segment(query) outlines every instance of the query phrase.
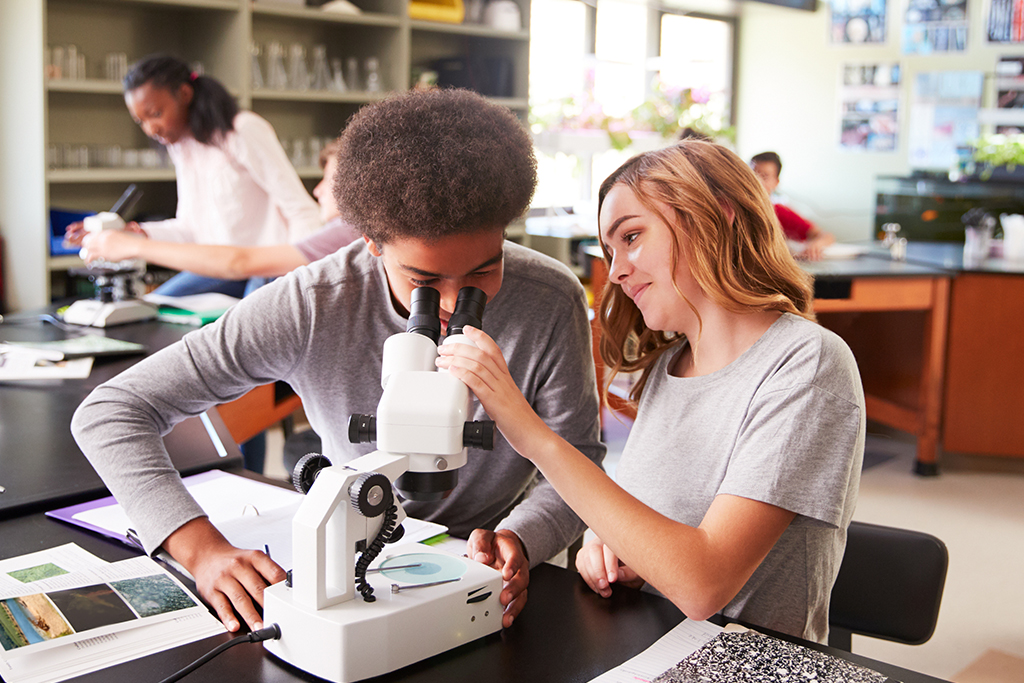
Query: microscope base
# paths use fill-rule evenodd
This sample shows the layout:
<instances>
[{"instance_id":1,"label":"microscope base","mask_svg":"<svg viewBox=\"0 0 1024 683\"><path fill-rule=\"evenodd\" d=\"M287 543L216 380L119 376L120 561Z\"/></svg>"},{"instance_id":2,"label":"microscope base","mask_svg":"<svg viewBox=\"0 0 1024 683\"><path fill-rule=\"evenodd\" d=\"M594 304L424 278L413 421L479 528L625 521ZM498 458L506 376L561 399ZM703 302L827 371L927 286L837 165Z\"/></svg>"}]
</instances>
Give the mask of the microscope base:
<instances>
[{"instance_id":1,"label":"microscope base","mask_svg":"<svg viewBox=\"0 0 1024 683\"><path fill-rule=\"evenodd\" d=\"M156 307L137 300L128 300L105 303L94 299L84 299L76 301L67 308L62 316L65 323L79 325L97 327L106 327L152 319L156 318Z\"/></svg>"},{"instance_id":2,"label":"microscope base","mask_svg":"<svg viewBox=\"0 0 1024 683\"><path fill-rule=\"evenodd\" d=\"M390 672L501 630L502 608L499 599L502 583L499 571L464 558L456 558L467 566L459 581L418 588L412 583L397 583L403 590L393 594L391 587L396 581L379 573L368 574L369 583L374 587L376 602L366 603L358 594L354 599L317 610L293 603L291 590L282 582L267 588L264 594L264 624L276 623L281 627L282 639L264 641L267 650L292 665L334 683L350 683ZM418 544L406 544L384 551L392 560L403 553L436 554L451 558L455 556ZM421 583L437 580L425 577Z\"/></svg>"}]
</instances>

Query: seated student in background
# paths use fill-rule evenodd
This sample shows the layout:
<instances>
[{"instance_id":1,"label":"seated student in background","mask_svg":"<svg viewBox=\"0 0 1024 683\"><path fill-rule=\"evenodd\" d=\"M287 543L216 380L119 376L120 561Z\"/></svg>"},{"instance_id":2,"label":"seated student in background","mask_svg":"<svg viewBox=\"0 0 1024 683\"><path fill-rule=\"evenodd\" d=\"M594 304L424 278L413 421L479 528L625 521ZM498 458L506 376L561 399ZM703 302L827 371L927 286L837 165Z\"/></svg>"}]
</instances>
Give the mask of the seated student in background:
<instances>
[{"instance_id":1,"label":"seated student in background","mask_svg":"<svg viewBox=\"0 0 1024 683\"><path fill-rule=\"evenodd\" d=\"M798 258L813 260L821 260L824 248L835 242L835 236L819 228L782 203L778 203L773 201L773 207L787 239L803 244L802 249L797 254ZM779 184L782 165L781 159L776 152L765 152L752 157L750 165L768 194L772 197Z\"/></svg>"},{"instance_id":2,"label":"seated student in background","mask_svg":"<svg viewBox=\"0 0 1024 683\"><path fill-rule=\"evenodd\" d=\"M184 61L165 55L151 55L134 64L124 79L125 102L133 118L149 137L165 146L175 168L178 202L175 218L164 221L128 224L128 230L162 241L240 246L266 246L298 241L321 228L316 202L310 197L286 155L270 123L251 111L241 111L224 86L213 78L196 74ZM264 281L225 281L182 271L156 290L159 294L177 296L214 291L240 297ZM79 245L84 237L83 223L75 223L67 227L66 242Z\"/></svg>"},{"instance_id":3,"label":"seated student in background","mask_svg":"<svg viewBox=\"0 0 1024 683\"><path fill-rule=\"evenodd\" d=\"M830 592L841 561L858 490L865 435L864 398L854 357L841 338L814 322L810 281L790 256L766 195L743 161L722 146L704 142L688 141L632 158L605 180L599 191L599 236L611 271L601 304L602 356L610 369L642 372L631 397L640 405L617 471L618 484L546 425L521 395L501 356L500 342L473 328L465 332L480 348L446 346L437 362L467 383L514 449L532 462L598 536L578 553L577 567L592 590L608 597L614 584L650 585L670 599L690 618L705 619L715 613L820 642L827 636Z\"/></svg>"},{"instance_id":4,"label":"seated student in background","mask_svg":"<svg viewBox=\"0 0 1024 683\"><path fill-rule=\"evenodd\" d=\"M156 241L136 232L110 230L86 235L82 243L87 261L104 260L114 262L136 258L172 269L192 272L202 276L230 280L240 280L256 277L277 277L330 254L360 237L359 232L341 218L332 192L337 166L338 141L333 141L320 152L319 163L325 175L312 191L320 206L320 218L324 226L311 236L293 244L280 244L271 246L239 247Z\"/></svg>"},{"instance_id":5,"label":"seated student in background","mask_svg":"<svg viewBox=\"0 0 1024 683\"><path fill-rule=\"evenodd\" d=\"M253 603L261 603L264 586L284 579L284 571L263 552L234 548L221 536L184 488L159 437L174 424L272 380L286 380L300 396L311 425L324 441L324 452L338 464L372 451L375 444L349 444L346 423L350 413L373 413L381 396L382 347L387 337L406 330L412 290L427 285L440 291L442 322L446 325L461 287L476 286L489 296L483 322L509 353L508 364L533 410L598 468L606 450L600 440L598 401L585 293L577 278L563 264L503 239L507 224L525 213L536 184L536 164L530 134L509 110L467 90L410 91L364 107L350 120L341 137L334 193L343 218L362 232L364 239L262 287L233 307L217 322L190 333L182 341L146 359L96 389L76 411L71 425L76 441L126 511L150 554L161 546L192 573L202 596L213 606L228 629L239 628L234 609L252 627L261 620ZM498 568L503 574L503 623L507 628L525 604L530 567L548 559L581 535L584 525L531 464L498 439L492 452L471 452L454 491L442 503L404 503L407 513L446 525L454 535L469 539L468 556ZM485 418L477 405L473 419Z\"/></svg>"}]
</instances>

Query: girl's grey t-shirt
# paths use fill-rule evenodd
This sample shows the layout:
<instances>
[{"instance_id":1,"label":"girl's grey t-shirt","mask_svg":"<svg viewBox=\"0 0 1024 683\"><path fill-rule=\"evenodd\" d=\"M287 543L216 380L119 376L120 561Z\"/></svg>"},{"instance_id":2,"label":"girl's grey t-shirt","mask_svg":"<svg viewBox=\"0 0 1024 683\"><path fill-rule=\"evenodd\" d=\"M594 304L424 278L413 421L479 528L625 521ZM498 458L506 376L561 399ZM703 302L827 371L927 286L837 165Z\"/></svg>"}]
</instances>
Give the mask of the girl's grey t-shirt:
<instances>
[{"instance_id":1,"label":"girl's grey t-shirt","mask_svg":"<svg viewBox=\"0 0 1024 683\"><path fill-rule=\"evenodd\" d=\"M728 494L764 502L797 513L796 517L742 589L722 611L726 616L819 642L828 635L828 600L845 549L846 532L856 503L864 446L865 416L863 392L853 353L835 333L793 314L783 314L759 340L729 366L709 375L691 378L672 377L668 371L685 342L665 352L653 367L616 474L620 485L644 503L672 519L698 527L716 495Z\"/></svg>"}]
</instances>

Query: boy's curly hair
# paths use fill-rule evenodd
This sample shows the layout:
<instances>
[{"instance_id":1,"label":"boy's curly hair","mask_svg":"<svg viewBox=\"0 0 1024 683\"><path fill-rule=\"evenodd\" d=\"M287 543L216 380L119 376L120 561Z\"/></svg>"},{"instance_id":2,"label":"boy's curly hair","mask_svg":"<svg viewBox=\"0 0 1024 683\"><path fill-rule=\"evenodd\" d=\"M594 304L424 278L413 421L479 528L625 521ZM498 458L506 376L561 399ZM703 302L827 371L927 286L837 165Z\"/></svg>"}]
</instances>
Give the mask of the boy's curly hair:
<instances>
[{"instance_id":1,"label":"boy's curly hair","mask_svg":"<svg viewBox=\"0 0 1024 683\"><path fill-rule=\"evenodd\" d=\"M363 107L352 117L341 135L334 194L343 218L376 243L385 244L394 239L409 237L430 241L454 235L472 233L482 229L503 228L526 212L537 182L536 162L531 138L518 118L507 108L487 101L482 96L467 90L445 89L426 91L410 91Z\"/></svg>"}]
</instances>

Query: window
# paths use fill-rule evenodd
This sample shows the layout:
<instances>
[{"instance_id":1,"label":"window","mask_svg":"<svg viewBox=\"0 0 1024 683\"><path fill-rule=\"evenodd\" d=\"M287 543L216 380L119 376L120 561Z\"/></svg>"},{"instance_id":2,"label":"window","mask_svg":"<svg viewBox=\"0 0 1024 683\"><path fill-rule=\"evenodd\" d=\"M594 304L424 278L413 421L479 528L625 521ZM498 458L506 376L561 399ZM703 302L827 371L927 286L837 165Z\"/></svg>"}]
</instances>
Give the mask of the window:
<instances>
[{"instance_id":1,"label":"window","mask_svg":"<svg viewBox=\"0 0 1024 683\"><path fill-rule=\"evenodd\" d=\"M732 84L733 20L729 18L699 17L667 13L637 0L594 0L589 5L577 0L533 0L531 14L531 121L538 141L539 185L533 206L571 206L594 200L599 183L624 160L641 149L666 144L661 138L621 151L612 148L607 132L595 129L606 117L621 118L652 97L658 87L676 89L692 88L708 98L708 106L717 114L719 127L728 126Z\"/></svg>"}]
</instances>

